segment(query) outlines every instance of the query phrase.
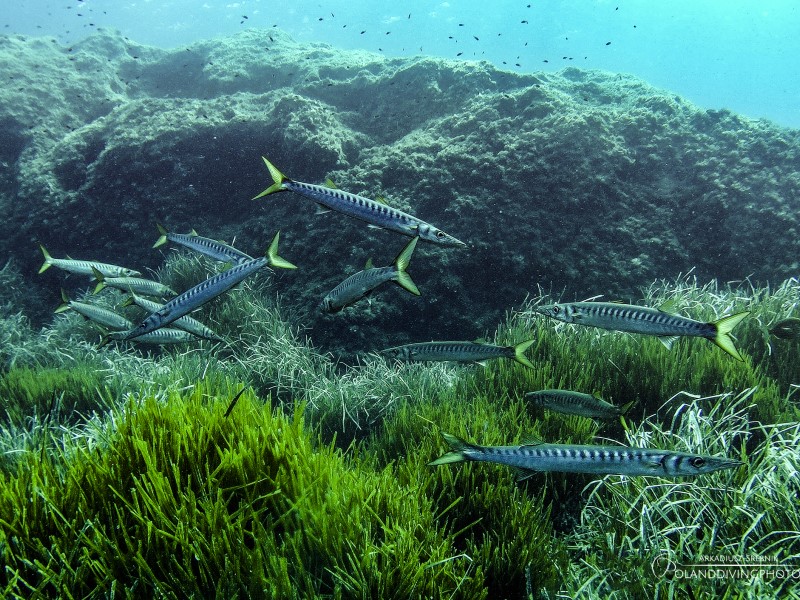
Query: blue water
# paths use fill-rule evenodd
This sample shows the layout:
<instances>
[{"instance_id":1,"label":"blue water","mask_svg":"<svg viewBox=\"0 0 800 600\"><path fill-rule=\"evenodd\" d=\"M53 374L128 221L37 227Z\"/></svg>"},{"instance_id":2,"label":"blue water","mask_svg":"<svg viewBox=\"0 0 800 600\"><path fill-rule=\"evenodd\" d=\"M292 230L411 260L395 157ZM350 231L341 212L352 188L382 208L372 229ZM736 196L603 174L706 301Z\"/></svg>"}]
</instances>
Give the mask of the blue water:
<instances>
[{"instance_id":1,"label":"blue water","mask_svg":"<svg viewBox=\"0 0 800 600\"><path fill-rule=\"evenodd\" d=\"M99 27L115 27L135 41L170 48L252 27L280 27L299 40L325 42L343 48L364 49L392 56L432 55L464 59L484 59L515 71L557 70L567 65L632 73L661 88L671 90L706 108L727 108L751 117L764 117L784 126L800 127L800 4L794 0L532 0L375 2L367 0L325 2L301 0L278 2L266 0L233 1L195 0L4 0L1 22L5 32L55 36L65 44L84 37Z\"/></svg>"}]
</instances>

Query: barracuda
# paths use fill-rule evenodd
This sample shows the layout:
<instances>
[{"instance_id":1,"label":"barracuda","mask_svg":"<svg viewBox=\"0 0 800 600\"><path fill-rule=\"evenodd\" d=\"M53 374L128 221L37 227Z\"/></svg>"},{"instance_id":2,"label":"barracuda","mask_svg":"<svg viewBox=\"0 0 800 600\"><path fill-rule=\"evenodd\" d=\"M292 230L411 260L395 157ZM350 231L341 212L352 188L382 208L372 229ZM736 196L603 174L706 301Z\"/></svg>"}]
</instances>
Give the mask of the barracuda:
<instances>
[{"instance_id":1,"label":"barracuda","mask_svg":"<svg viewBox=\"0 0 800 600\"><path fill-rule=\"evenodd\" d=\"M667 348L671 348L673 341L679 337L701 337L709 340L738 360L743 360L733 343L730 333L740 321L748 315L749 311L733 314L712 322L702 322L670 313L665 310L625 304L604 302L577 302L547 305L536 307L533 311L561 321L619 331L657 336Z\"/></svg>"},{"instance_id":2,"label":"barracuda","mask_svg":"<svg viewBox=\"0 0 800 600\"><path fill-rule=\"evenodd\" d=\"M87 319L109 328L117 330L127 330L133 327L133 323L126 318L108 309L90 304L70 300L63 288L61 292L63 303L55 309L54 313L61 313L71 309Z\"/></svg>"},{"instance_id":3,"label":"barracuda","mask_svg":"<svg viewBox=\"0 0 800 600\"><path fill-rule=\"evenodd\" d=\"M98 269L93 269L93 274L98 283L95 288L94 293L98 293L107 286L126 292L137 293L148 296L159 297L175 296L176 292L169 287L157 281L135 277L110 277L104 276Z\"/></svg>"},{"instance_id":4,"label":"barracuda","mask_svg":"<svg viewBox=\"0 0 800 600\"><path fill-rule=\"evenodd\" d=\"M216 341L225 341L219 335L199 321L185 314L171 323L175 328L184 330L198 337ZM122 304L125 306L134 304L147 311L153 313L161 309L163 305L141 297L131 293L129 300ZM128 329L133 328L132 324Z\"/></svg>"},{"instance_id":5,"label":"barracuda","mask_svg":"<svg viewBox=\"0 0 800 600\"><path fill-rule=\"evenodd\" d=\"M563 472L592 474L647 475L667 477L693 476L741 466L742 462L725 458L698 455L674 451L616 446L601 446L534 443L517 446L480 446L471 444L453 435L442 433L452 450L428 464L432 466L469 461L490 462L509 466L517 470L520 480L530 476L535 472Z\"/></svg>"},{"instance_id":6,"label":"barracuda","mask_svg":"<svg viewBox=\"0 0 800 600\"><path fill-rule=\"evenodd\" d=\"M334 210L365 222L371 225L397 232L410 237L419 237L426 241L441 245L462 247L466 244L432 225L411 215L382 203L365 197L324 186L295 181L288 178L266 159L262 157L275 183L259 194L254 199L284 191L291 191L310 198L327 209Z\"/></svg>"},{"instance_id":7,"label":"barracuda","mask_svg":"<svg viewBox=\"0 0 800 600\"><path fill-rule=\"evenodd\" d=\"M200 236L194 231L190 234L179 234L168 232L162 225L157 224L160 236L153 246L155 248L162 246L168 241L181 245L187 248L216 260L223 262L230 262L236 264L243 263L254 258L241 251L223 242Z\"/></svg>"},{"instance_id":8,"label":"barracuda","mask_svg":"<svg viewBox=\"0 0 800 600\"><path fill-rule=\"evenodd\" d=\"M320 309L324 312L331 313L338 312L370 294L376 288L389 281L394 281L412 294L419 295L421 294L406 270L419 237L414 237L404 248L395 260L392 266L376 268L370 266L369 260L365 269L347 278L327 294L322 301Z\"/></svg>"},{"instance_id":9,"label":"barracuda","mask_svg":"<svg viewBox=\"0 0 800 600\"><path fill-rule=\"evenodd\" d=\"M73 273L92 276L94 268L105 276L116 277L121 277L142 275L139 271L115 265L93 261L88 261L68 259L53 259L43 245L39 245L44 257L44 262L39 271L40 274L52 266Z\"/></svg>"},{"instance_id":10,"label":"barracuda","mask_svg":"<svg viewBox=\"0 0 800 600\"><path fill-rule=\"evenodd\" d=\"M410 344L382 350L381 353L395 359L409 361L443 361L474 362L481 363L485 360L499 358L509 358L527 367L534 368L532 363L523 354L535 340L528 340L514 346L502 346L465 341L436 341Z\"/></svg>"},{"instance_id":11,"label":"barracuda","mask_svg":"<svg viewBox=\"0 0 800 600\"><path fill-rule=\"evenodd\" d=\"M636 401L631 401L621 406L614 405L593 395L569 390L549 389L525 393L525 400L531 404L566 414L572 414L592 418L609 419L625 415Z\"/></svg>"},{"instance_id":12,"label":"barracuda","mask_svg":"<svg viewBox=\"0 0 800 600\"><path fill-rule=\"evenodd\" d=\"M277 255L279 233L276 233L266 255L234 266L227 270L207 279L168 302L147 317L136 327L129 331L109 334L111 339L126 340L133 339L166 326L181 317L193 311L209 301L227 291L250 275L268 265L275 267L290 269L297 267Z\"/></svg>"}]
</instances>

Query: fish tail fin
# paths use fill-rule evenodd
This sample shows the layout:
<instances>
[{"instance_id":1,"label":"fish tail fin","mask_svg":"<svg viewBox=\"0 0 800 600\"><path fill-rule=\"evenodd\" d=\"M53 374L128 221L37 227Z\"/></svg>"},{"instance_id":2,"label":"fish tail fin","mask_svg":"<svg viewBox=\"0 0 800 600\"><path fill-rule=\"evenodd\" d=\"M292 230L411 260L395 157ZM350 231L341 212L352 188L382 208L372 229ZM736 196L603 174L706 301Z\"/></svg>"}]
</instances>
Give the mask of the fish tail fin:
<instances>
[{"instance_id":1,"label":"fish tail fin","mask_svg":"<svg viewBox=\"0 0 800 600\"><path fill-rule=\"evenodd\" d=\"M160 224L157 223L157 226L160 236L152 247L152 248L156 248L166 244L168 231Z\"/></svg>"},{"instance_id":2,"label":"fish tail fin","mask_svg":"<svg viewBox=\"0 0 800 600\"><path fill-rule=\"evenodd\" d=\"M70 308L69 303L69 298L64 289L62 287L61 292L62 303L54 310L54 313L61 313L66 311Z\"/></svg>"},{"instance_id":3,"label":"fish tail fin","mask_svg":"<svg viewBox=\"0 0 800 600\"><path fill-rule=\"evenodd\" d=\"M278 231L275 235L267 251L266 257L267 256L269 265L278 268L291 269L295 269L298 267L278 255L278 245L280 232Z\"/></svg>"},{"instance_id":4,"label":"fish tail fin","mask_svg":"<svg viewBox=\"0 0 800 600\"><path fill-rule=\"evenodd\" d=\"M635 399L623 404L619 409L620 413L620 416L624 416L627 415L631 408L637 403L637 399Z\"/></svg>"},{"instance_id":5,"label":"fish tail fin","mask_svg":"<svg viewBox=\"0 0 800 600\"><path fill-rule=\"evenodd\" d=\"M524 352L535 342L535 338L530 340L524 341L518 344L513 347L514 353L513 359L520 364L521 364L532 369L536 368L524 354Z\"/></svg>"},{"instance_id":6,"label":"fish tail fin","mask_svg":"<svg viewBox=\"0 0 800 600\"><path fill-rule=\"evenodd\" d=\"M259 194L253 198L253 200L258 199L271 194L283 191L285 191L284 183L291 180L278 170L272 163L262 156L262 158L266 165L269 171L274 183Z\"/></svg>"},{"instance_id":7,"label":"fish tail fin","mask_svg":"<svg viewBox=\"0 0 800 600\"><path fill-rule=\"evenodd\" d=\"M716 333L715 337L709 339L723 350L739 361L743 361L743 358L735 347L732 339L730 333L738 324L742 320L750 314L748 310L724 317L711 323L716 327Z\"/></svg>"},{"instance_id":8,"label":"fish tail fin","mask_svg":"<svg viewBox=\"0 0 800 600\"><path fill-rule=\"evenodd\" d=\"M418 296L421 295L419 290L406 270L409 264L417 242L420 237L414 237L404 248L396 258L394 264L397 270L396 277L396 282L402 287L411 293Z\"/></svg>"},{"instance_id":9,"label":"fish tail fin","mask_svg":"<svg viewBox=\"0 0 800 600\"><path fill-rule=\"evenodd\" d=\"M97 284L93 293L96 294L106 287L105 276L99 270L92 266L92 272L94 277L97 281Z\"/></svg>"},{"instance_id":10,"label":"fish tail fin","mask_svg":"<svg viewBox=\"0 0 800 600\"><path fill-rule=\"evenodd\" d=\"M451 448L451 451L428 463L429 466L435 466L447 464L457 463L470 460L467 451L476 450L477 447L456 436L443 432L442 435Z\"/></svg>"},{"instance_id":11,"label":"fish tail fin","mask_svg":"<svg viewBox=\"0 0 800 600\"><path fill-rule=\"evenodd\" d=\"M49 268L52 264L52 258L47 251L44 246L40 244L40 248L43 254L44 258L44 262L38 272L40 274Z\"/></svg>"}]
</instances>

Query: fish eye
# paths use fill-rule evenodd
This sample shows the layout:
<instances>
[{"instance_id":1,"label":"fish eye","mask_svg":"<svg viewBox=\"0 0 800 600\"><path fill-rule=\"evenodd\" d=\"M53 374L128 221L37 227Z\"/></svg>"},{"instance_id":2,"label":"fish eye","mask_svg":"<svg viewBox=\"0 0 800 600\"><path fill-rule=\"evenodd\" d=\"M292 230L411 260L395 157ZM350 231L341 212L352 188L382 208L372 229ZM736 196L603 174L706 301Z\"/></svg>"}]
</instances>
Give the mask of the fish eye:
<instances>
[{"instance_id":1,"label":"fish eye","mask_svg":"<svg viewBox=\"0 0 800 600\"><path fill-rule=\"evenodd\" d=\"M705 464L705 460L701 457L694 457L689 460L692 467L699 468L703 467Z\"/></svg>"},{"instance_id":2,"label":"fish eye","mask_svg":"<svg viewBox=\"0 0 800 600\"><path fill-rule=\"evenodd\" d=\"M552 310L554 314L558 314L560 312L560 308L558 305L554 305Z\"/></svg>"},{"instance_id":3,"label":"fish eye","mask_svg":"<svg viewBox=\"0 0 800 600\"><path fill-rule=\"evenodd\" d=\"M435 237L441 238L445 237L446 234L442 231L441 230L437 230L435 234L437 236Z\"/></svg>"}]
</instances>

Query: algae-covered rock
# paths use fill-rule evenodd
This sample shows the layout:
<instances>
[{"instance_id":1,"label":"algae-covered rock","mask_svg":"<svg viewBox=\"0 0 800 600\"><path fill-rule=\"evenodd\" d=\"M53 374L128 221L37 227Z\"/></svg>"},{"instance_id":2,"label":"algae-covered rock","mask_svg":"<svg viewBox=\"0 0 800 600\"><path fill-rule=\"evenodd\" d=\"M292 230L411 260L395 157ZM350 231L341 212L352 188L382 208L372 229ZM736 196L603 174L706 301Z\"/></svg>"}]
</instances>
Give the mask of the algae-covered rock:
<instances>
[{"instance_id":1,"label":"algae-covered rock","mask_svg":"<svg viewBox=\"0 0 800 600\"><path fill-rule=\"evenodd\" d=\"M570 68L555 74L514 74L483 63L427 58L387 59L380 55L295 42L277 29L249 31L172 50L143 47L112 32L101 32L69 48L45 38L2 37L0 49L8 84L0 92L0 246L20 263L32 288L54 296L62 281L50 273L34 278L40 259L36 243L43 242L53 254L155 268L162 258L151 249L157 220L178 232L194 228L203 235L231 240L250 254L262 253L276 228L284 232L282 253L302 269L278 280L285 304L322 347L349 352L377 349L387 344L435 338L474 338L493 328L505 310L541 287L581 297L631 298L642 284L693 269L702 279L780 281L797 273L800 133L721 111L706 111L631 76ZM408 270L423 293L418 299L388 287L336 317L322 316L315 310L323 294L372 258L376 265L389 264L407 240L334 213L316 217L310 200L286 193L251 202L271 181L260 156L267 156L289 177L318 184L330 176L344 190L384 198L471 244L467 250L420 245Z\"/></svg>"}]
</instances>

